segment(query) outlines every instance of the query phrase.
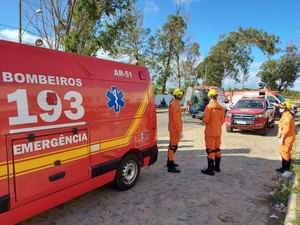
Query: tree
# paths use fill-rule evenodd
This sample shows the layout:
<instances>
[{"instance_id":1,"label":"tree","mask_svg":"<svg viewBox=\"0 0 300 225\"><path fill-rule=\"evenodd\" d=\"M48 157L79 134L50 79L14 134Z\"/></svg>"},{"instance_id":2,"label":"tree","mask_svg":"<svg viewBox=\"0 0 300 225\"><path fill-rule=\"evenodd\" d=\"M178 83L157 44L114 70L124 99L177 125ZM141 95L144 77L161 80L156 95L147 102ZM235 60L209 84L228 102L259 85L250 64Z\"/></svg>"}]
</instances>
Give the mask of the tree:
<instances>
[{"instance_id":1,"label":"tree","mask_svg":"<svg viewBox=\"0 0 300 225\"><path fill-rule=\"evenodd\" d=\"M156 84L161 87L161 93L164 93L166 90L166 85L168 80L173 74L172 68L172 64L171 64L173 60L178 60L178 57L184 45L183 38L187 27L185 22L182 16L170 14L168 17L168 21L164 24L163 28L158 30L157 31L151 42L153 56L155 56L155 62L153 69L155 73L154 79Z\"/></svg>"},{"instance_id":2,"label":"tree","mask_svg":"<svg viewBox=\"0 0 300 225\"><path fill-rule=\"evenodd\" d=\"M144 66L149 64L150 53L149 49L150 35L151 29L146 29L142 27L143 23L143 15L140 10L135 10L129 15L125 15L131 20L128 23L128 29L121 32L121 36L117 42L117 54L114 56L121 57L129 57L129 62L138 65L142 65Z\"/></svg>"},{"instance_id":3,"label":"tree","mask_svg":"<svg viewBox=\"0 0 300 225\"><path fill-rule=\"evenodd\" d=\"M88 55L96 55L97 51L101 49L111 52L117 51L114 44L122 30L127 28L127 17L132 9L136 0L55 0L41 0L37 1L33 0L26 0L27 8L30 10L34 11L38 8L41 8L43 12L39 19L33 25L42 37L51 48L58 49L62 48L66 51Z\"/></svg>"},{"instance_id":4,"label":"tree","mask_svg":"<svg viewBox=\"0 0 300 225\"><path fill-rule=\"evenodd\" d=\"M261 65L260 70L257 76L261 78L260 84L259 82L260 87L266 87L275 90L281 91L286 90L294 86L294 82L299 78L300 74L300 53L295 45L291 45L286 47L284 54L277 60L270 60L266 62Z\"/></svg>"},{"instance_id":5,"label":"tree","mask_svg":"<svg viewBox=\"0 0 300 225\"><path fill-rule=\"evenodd\" d=\"M198 65L197 69L198 73L198 77L204 79L204 83L208 85L214 85L221 86L223 81L226 77L234 80L237 82L246 82L249 76L249 67L253 60L251 53L253 46L257 46L268 57L278 52L279 50L276 46L279 42L279 38L274 35L269 35L264 31L251 28L247 29L239 28L237 32L231 32L226 35L221 35L218 44L212 48L208 56L205 60Z\"/></svg>"},{"instance_id":6,"label":"tree","mask_svg":"<svg viewBox=\"0 0 300 225\"><path fill-rule=\"evenodd\" d=\"M186 45L185 55L181 58L183 58L181 64L181 69L183 80L184 87L193 86L196 84L197 77L197 73L196 69L198 62L199 64L200 59L199 44L195 42ZM180 78L179 81L180 83Z\"/></svg>"},{"instance_id":7,"label":"tree","mask_svg":"<svg viewBox=\"0 0 300 225\"><path fill-rule=\"evenodd\" d=\"M197 67L198 77L204 80L203 84L208 85L221 86L223 80L225 76L232 77L239 72L235 66L235 63L237 56L232 53L234 48L231 39L227 39L223 41L219 41L217 45L212 48L209 54Z\"/></svg>"}]
</instances>

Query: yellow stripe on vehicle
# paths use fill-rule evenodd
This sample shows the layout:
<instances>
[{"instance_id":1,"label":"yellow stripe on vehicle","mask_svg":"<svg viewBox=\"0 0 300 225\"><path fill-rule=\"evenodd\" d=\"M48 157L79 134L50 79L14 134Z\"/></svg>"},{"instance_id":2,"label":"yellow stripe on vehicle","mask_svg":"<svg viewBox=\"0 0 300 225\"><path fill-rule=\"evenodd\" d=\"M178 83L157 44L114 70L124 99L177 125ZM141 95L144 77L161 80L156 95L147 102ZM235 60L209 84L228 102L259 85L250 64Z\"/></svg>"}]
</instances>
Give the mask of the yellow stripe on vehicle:
<instances>
[{"instance_id":1,"label":"yellow stripe on vehicle","mask_svg":"<svg viewBox=\"0 0 300 225\"><path fill-rule=\"evenodd\" d=\"M3 179L7 178L7 165L2 163L0 166L0 180Z\"/></svg>"},{"instance_id":2,"label":"yellow stripe on vehicle","mask_svg":"<svg viewBox=\"0 0 300 225\"><path fill-rule=\"evenodd\" d=\"M87 149L87 147L83 148L77 148L73 150L67 152L56 154L50 156L38 158L21 162L15 164L15 173L17 174L23 171L24 171L36 168L41 167L49 163L53 165L54 161L55 161L58 159L62 161L68 160L70 158L79 157L83 155L87 156L86 155L88 154Z\"/></svg>"},{"instance_id":3,"label":"yellow stripe on vehicle","mask_svg":"<svg viewBox=\"0 0 300 225\"><path fill-rule=\"evenodd\" d=\"M30 173L48 168L49 168L53 167L53 163L59 158L61 160L62 164L74 161L89 156L88 152L87 147L82 147L84 148L77 148L70 151L57 154L54 154L50 156L42 157L30 160L15 163L15 176L18 176ZM13 175L14 175L12 170L10 170L9 177L13 177Z\"/></svg>"},{"instance_id":4,"label":"yellow stripe on vehicle","mask_svg":"<svg viewBox=\"0 0 300 225\"><path fill-rule=\"evenodd\" d=\"M23 171L15 175L18 176L23 175L38 171L49 168L53 167L53 161L51 164L43 165L43 166L38 168L34 168L30 170L26 171ZM82 155L81 155L74 158L63 161L62 160L62 164L71 162L84 158L88 157L87 156L86 154ZM10 174L10 178L13 177L13 174Z\"/></svg>"}]
</instances>

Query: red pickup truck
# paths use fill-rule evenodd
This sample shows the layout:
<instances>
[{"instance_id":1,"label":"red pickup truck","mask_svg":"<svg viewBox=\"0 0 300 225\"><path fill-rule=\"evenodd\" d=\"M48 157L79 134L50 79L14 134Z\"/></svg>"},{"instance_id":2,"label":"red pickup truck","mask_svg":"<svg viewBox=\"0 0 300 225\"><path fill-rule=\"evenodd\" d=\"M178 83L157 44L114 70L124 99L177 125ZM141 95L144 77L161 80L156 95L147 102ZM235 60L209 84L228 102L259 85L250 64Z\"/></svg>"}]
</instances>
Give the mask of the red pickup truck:
<instances>
[{"instance_id":1,"label":"red pickup truck","mask_svg":"<svg viewBox=\"0 0 300 225\"><path fill-rule=\"evenodd\" d=\"M268 128L274 128L274 123L275 107L270 104L268 100L262 97L244 97L237 102L227 113L225 118L226 128L227 132L231 132L235 129L248 130L253 130L263 135L267 135Z\"/></svg>"}]
</instances>

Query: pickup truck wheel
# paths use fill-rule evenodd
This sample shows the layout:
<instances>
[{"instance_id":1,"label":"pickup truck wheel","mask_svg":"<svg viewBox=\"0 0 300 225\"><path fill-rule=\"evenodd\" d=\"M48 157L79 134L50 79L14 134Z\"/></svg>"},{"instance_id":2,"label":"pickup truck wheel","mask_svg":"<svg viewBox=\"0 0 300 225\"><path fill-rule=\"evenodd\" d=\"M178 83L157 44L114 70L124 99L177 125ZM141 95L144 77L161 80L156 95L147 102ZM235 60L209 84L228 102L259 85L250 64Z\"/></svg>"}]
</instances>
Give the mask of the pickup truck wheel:
<instances>
[{"instance_id":1,"label":"pickup truck wheel","mask_svg":"<svg viewBox=\"0 0 300 225\"><path fill-rule=\"evenodd\" d=\"M133 154L124 157L119 166L117 172L115 179L115 184L118 189L123 191L129 189L134 186L138 179L140 173L141 165L141 164L137 156Z\"/></svg>"},{"instance_id":2,"label":"pickup truck wheel","mask_svg":"<svg viewBox=\"0 0 300 225\"><path fill-rule=\"evenodd\" d=\"M232 128L228 126L226 126L226 131L230 133L231 132L233 132L233 128Z\"/></svg>"},{"instance_id":3,"label":"pickup truck wheel","mask_svg":"<svg viewBox=\"0 0 300 225\"><path fill-rule=\"evenodd\" d=\"M267 135L268 127L268 123L267 121L264 127L264 128L259 131L260 134L266 136Z\"/></svg>"}]
</instances>

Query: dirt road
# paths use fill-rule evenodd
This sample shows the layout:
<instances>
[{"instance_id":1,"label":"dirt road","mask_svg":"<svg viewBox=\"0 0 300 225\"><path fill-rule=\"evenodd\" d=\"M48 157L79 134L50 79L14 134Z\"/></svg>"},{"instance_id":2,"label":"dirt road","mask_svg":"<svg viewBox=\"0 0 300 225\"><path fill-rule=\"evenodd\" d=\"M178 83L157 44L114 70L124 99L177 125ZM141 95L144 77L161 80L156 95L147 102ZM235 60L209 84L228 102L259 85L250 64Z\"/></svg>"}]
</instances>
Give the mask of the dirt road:
<instances>
[{"instance_id":1,"label":"dirt road","mask_svg":"<svg viewBox=\"0 0 300 225\"><path fill-rule=\"evenodd\" d=\"M182 172L178 174L168 173L166 167L166 153L168 142L168 136L159 138L159 155L157 163L150 167L142 169L140 178L136 186L125 192L116 191L110 184L100 188L23 222L22 225L75 225L79 224L86 225L116 225L120 224L133 225L203 225L233 224L250 225L268 224L270 213L266 199L275 184L274 177L276 177L275 168L280 165L280 160L276 135L277 126L266 136L257 135L250 132L241 132L227 133L224 126L222 149L223 156L221 164L221 173L211 176L201 174L200 169L207 167L203 136L204 126L200 124L189 126L187 121L185 126L184 137L175 156Z\"/></svg>"}]
</instances>

